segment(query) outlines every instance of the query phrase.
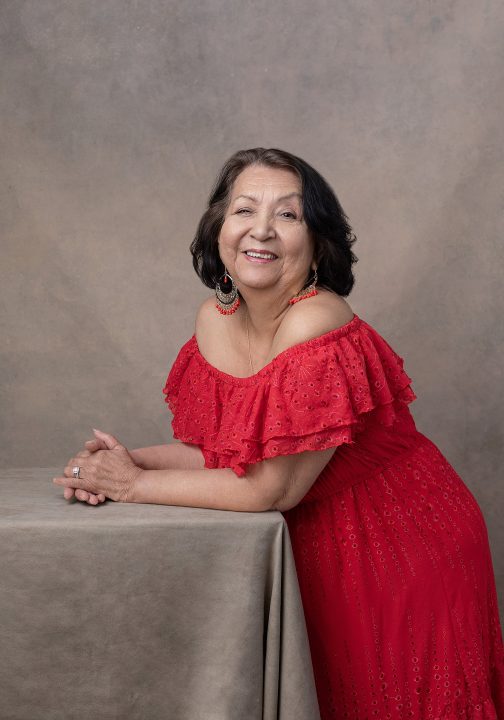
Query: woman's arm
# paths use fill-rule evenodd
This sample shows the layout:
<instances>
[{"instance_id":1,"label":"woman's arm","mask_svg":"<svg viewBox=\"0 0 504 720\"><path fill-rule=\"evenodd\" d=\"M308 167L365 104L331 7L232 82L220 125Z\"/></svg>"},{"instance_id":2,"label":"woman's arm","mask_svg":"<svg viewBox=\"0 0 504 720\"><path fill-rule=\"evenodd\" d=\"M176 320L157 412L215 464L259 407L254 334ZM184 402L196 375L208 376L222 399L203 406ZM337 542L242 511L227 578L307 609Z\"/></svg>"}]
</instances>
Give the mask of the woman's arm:
<instances>
[{"instance_id":1,"label":"woman's arm","mask_svg":"<svg viewBox=\"0 0 504 720\"><path fill-rule=\"evenodd\" d=\"M169 469L202 469L204 466L204 459L199 446L180 442L181 441L173 441L173 443L146 447L128 451L138 467L146 470ZM105 442L96 437L85 442L86 454L93 453L99 450L107 449Z\"/></svg>"},{"instance_id":2,"label":"woman's arm","mask_svg":"<svg viewBox=\"0 0 504 720\"><path fill-rule=\"evenodd\" d=\"M83 476L79 478L80 492L102 495L116 501L160 504L248 512L260 512L270 510L286 511L298 504L331 458L336 448L269 458L248 466L246 474L240 478L229 468L210 469L142 470L134 461L128 450L112 435L95 430L98 437L106 446L108 450L92 453L82 459ZM72 466L81 464L81 456L70 459L63 476L53 478L53 482L66 488L73 488L75 481L72 475Z\"/></svg>"},{"instance_id":3,"label":"woman's arm","mask_svg":"<svg viewBox=\"0 0 504 720\"><path fill-rule=\"evenodd\" d=\"M149 470L138 473L125 499L128 502L162 504L250 512L259 512L271 510L285 511L295 506L308 491L315 480L333 455L335 448L321 451L309 451L295 455L281 456L265 460L249 466L245 476L239 477L229 468L216 469L168 470Z\"/></svg>"},{"instance_id":4,"label":"woman's arm","mask_svg":"<svg viewBox=\"0 0 504 720\"><path fill-rule=\"evenodd\" d=\"M174 469L186 470L193 469L202 469L204 465L204 458L198 446L175 441L170 444L139 448L128 452L136 465L143 470ZM105 495L101 493L95 494L85 491L81 488L66 487L64 491L64 499L71 500L74 495L78 500L95 505L105 501ZM85 458L99 450L107 449L105 442L97 438L85 442L86 450L78 454L75 459Z\"/></svg>"},{"instance_id":5,"label":"woman's arm","mask_svg":"<svg viewBox=\"0 0 504 720\"><path fill-rule=\"evenodd\" d=\"M204 459L200 448L196 445L187 444L177 441L167 444L139 448L129 451L136 464L140 467L145 470L178 469L182 470L199 469L204 469Z\"/></svg>"}]
</instances>

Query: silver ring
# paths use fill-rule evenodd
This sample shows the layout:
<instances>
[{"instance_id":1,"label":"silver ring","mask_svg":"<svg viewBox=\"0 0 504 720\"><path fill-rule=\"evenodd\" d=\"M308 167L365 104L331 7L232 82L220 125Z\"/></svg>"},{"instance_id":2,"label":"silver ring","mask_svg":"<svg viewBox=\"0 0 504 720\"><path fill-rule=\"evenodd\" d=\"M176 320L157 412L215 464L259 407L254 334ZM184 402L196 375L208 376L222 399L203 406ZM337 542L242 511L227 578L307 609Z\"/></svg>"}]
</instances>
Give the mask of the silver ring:
<instances>
[{"instance_id":1,"label":"silver ring","mask_svg":"<svg viewBox=\"0 0 504 720\"><path fill-rule=\"evenodd\" d=\"M78 466L74 466L72 470L73 477L77 479L77 478L80 479L80 469L82 469Z\"/></svg>"}]
</instances>

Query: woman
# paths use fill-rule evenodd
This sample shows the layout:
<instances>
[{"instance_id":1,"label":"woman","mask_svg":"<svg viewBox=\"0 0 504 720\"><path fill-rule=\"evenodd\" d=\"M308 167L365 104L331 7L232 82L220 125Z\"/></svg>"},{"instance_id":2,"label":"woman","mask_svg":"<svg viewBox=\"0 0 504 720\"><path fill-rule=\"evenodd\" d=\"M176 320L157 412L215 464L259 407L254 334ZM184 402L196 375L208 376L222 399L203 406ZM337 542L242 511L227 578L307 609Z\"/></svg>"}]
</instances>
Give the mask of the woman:
<instances>
[{"instance_id":1,"label":"woman","mask_svg":"<svg viewBox=\"0 0 504 720\"><path fill-rule=\"evenodd\" d=\"M401 359L375 329L355 314L344 298L353 289L354 237L339 202L326 181L303 160L284 151L258 149L236 152L223 167L191 247L194 266L202 281L217 292L198 309L194 335L180 350L163 389L173 414L174 436L182 442L129 452L112 436L95 430L96 438L71 460L56 483L65 486L65 496L96 504L107 498L126 502L159 503L240 511L280 510L288 523L304 607L322 719L337 718L427 718L489 720L504 716L504 661L493 574L484 521L475 500L438 448L416 428L408 406L416 397Z\"/></svg>"}]
</instances>

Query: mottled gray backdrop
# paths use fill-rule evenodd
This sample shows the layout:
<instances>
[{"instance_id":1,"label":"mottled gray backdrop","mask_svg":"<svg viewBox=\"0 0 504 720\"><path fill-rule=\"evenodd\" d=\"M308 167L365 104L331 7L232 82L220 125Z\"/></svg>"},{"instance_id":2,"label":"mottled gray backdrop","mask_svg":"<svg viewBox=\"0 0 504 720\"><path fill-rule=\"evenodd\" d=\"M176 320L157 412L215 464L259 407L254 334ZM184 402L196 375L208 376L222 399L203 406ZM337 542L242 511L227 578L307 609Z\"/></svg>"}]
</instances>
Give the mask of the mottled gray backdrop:
<instances>
[{"instance_id":1,"label":"mottled gray backdrop","mask_svg":"<svg viewBox=\"0 0 504 720\"><path fill-rule=\"evenodd\" d=\"M176 352L192 333L195 309L208 292L194 274L188 249L215 174L236 149L256 146L279 147L300 155L320 170L334 187L357 235L357 284L349 300L355 312L375 326L404 358L419 400L411 407L420 430L437 443L479 500L487 520L500 588L504 592L503 459L502 366L503 320L504 5L498 0L383 0L317 0L313 2L117 0L3 0L0 4L1 60L1 272L1 451L2 466L62 466L96 427L114 433L130 448L170 440L169 414L161 390Z\"/></svg>"}]
</instances>

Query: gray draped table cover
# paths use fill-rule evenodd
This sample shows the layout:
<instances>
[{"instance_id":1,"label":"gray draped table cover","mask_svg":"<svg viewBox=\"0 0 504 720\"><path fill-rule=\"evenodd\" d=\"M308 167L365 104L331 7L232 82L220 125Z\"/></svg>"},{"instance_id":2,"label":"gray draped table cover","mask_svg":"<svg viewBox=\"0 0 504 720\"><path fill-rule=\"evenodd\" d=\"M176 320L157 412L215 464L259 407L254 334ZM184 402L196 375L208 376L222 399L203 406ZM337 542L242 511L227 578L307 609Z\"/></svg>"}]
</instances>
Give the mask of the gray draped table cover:
<instances>
[{"instance_id":1,"label":"gray draped table cover","mask_svg":"<svg viewBox=\"0 0 504 720\"><path fill-rule=\"evenodd\" d=\"M31 469L0 470L0 719L5 720L137 720L320 720L303 609L287 526L279 512L249 513L159 505L108 503L95 507L65 500L51 479L63 469Z\"/></svg>"}]
</instances>

